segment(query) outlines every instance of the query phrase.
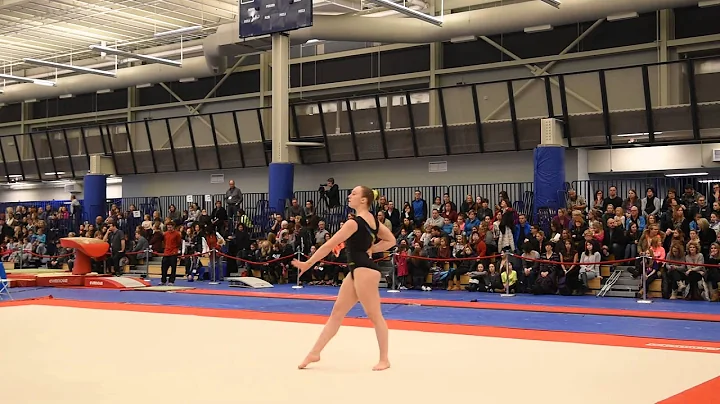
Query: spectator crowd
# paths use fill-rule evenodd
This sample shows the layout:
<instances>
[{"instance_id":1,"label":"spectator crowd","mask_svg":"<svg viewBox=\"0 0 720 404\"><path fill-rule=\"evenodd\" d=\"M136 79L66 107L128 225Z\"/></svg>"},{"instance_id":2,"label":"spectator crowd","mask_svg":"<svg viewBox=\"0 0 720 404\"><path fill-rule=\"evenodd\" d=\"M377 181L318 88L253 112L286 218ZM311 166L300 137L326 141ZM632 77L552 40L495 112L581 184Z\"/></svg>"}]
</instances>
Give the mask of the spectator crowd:
<instances>
[{"instance_id":1,"label":"spectator crowd","mask_svg":"<svg viewBox=\"0 0 720 404\"><path fill-rule=\"evenodd\" d=\"M374 207L378 220L396 235L397 247L390 259L381 255L374 257L379 261L392 262L391 283L401 289L498 292L575 295L586 294L591 280L602 277L600 267L609 264L625 267L637 279L641 288L647 288L655 280L661 280L663 297L670 299L707 300L718 301L718 282L720 278L720 185L714 184L709 195L702 195L687 185L682 193L670 188L662 199L653 188L647 188L642 195L632 188L623 198L614 185L587 198L571 189L567 192L567 205L554 212L546 228L531 223L525 214L515 211L506 191L493 198L469 195L458 204L447 194L436 197L429 203L418 189L411 200L398 204L381 195ZM171 204L164 215L157 211L144 215L131 205L124 210L115 205L110 206L106 217L98 216L92 223L76 221L67 208L24 206L9 208L0 217L3 259L27 266L59 267L72 264L70 252L58 245L62 227L70 220L71 236L98 238L110 243L108 259L96 263L96 271L120 275L126 265L137 266L144 252L163 256L161 283L171 285L175 280L176 265L183 265L190 280L203 280L209 277L199 256L217 250L218 277L222 278L232 273L252 276L254 272L271 283L297 282L313 285L339 285L346 273L347 258L342 250L332 253L299 279L290 262L295 255L308 256L332 236L330 226L317 214L316 201L292 199L285 212L271 214L268 223L257 223L270 230L257 240L251 237L254 225L244 210L242 193L232 181L223 201L217 201L210 213L191 202L183 212ZM334 180L330 179L326 193L319 194L332 209L340 204ZM461 285L464 274L470 279L466 286Z\"/></svg>"}]
</instances>

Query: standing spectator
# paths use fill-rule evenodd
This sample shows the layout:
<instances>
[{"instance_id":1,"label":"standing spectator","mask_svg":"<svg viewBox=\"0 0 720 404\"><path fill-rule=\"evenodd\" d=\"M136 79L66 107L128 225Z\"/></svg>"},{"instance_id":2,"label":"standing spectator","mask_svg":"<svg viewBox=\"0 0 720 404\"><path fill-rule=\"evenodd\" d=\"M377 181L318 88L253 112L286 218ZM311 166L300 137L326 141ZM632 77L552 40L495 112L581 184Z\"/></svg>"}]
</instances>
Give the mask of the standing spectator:
<instances>
[{"instance_id":1,"label":"standing spectator","mask_svg":"<svg viewBox=\"0 0 720 404\"><path fill-rule=\"evenodd\" d=\"M174 229L174 223L170 222L167 225L167 231L163 234L164 246L164 252L161 265L161 286L164 286L168 280L168 269L170 269L170 274L168 286L173 286L176 278L179 249L182 242L181 234Z\"/></svg>"},{"instance_id":2,"label":"standing spectator","mask_svg":"<svg viewBox=\"0 0 720 404\"><path fill-rule=\"evenodd\" d=\"M428 217L428 206L425 200L423 199L420 191L416 190L414 193L414 199L411 204L413 215L413 219L416 227L420 227L425 221Z\"/></svg>"},{"instance_id":3,"label":"standing spectator","mask_svg":"<svg viewBox=\"0 0 720 404\"><path fill-rule=\"evenodd\" d=\"M234 180L229 180L229 189L225 192L227 211L227 216L231 219L229 220L234 220L237 213L240 208L242 208L243 200L243 195L240 189L235 186Z\"/></svg>"},{"instance_id":4,"label":"standing spectator","mask_svg":"<svg viewBox=\"0 0 720 404\"><path fill-rule=\"evenodd\" d=\"M608 205L613 205L613 207L623 207L623 200L617 194L617 186L610 186L609 191L609 196L603 200L602 211L606 211Z\"/></svg>"},{"instance_id":5,"label":"standing spectator","mask_svg":"<svg viewBox=\"0 0 720 404\"><path fill-rule=\"evenodd\" d=\"M75 194L71 195L70 212L72 219L73 227L74 231L78 229L82 220L82 206L77 199Z\"/></svg>"},{"instance_id":6,"label":"standing spectator","mask_svg":"<svg viewBox=\"0 0 720 404\"><path fill-rule=\"evenodd\" d=\"M340 206L339 188L335 181L333 177L327 179L327 185L325 188L325 194L327 197L327 203L329 208L333 208L339 206Z\"/></svg>"},{"instance_id":7,"label":"standing spectator","mask_svg":"<svg viewBox=\"0 0 720 404\"><path fill-rule=\"evenodd\" d=\"M109 226L108 231L105 236L105 241L110 244L111 254L109 262L110 267L114 270L114 275L118 277L122 275L123 271L120 261L124 257L125 253L126 244L124 232L118 228L115 220L109 220ZM107 271L111 271L109 267Z\"/></svg>"},{"instance_id":8,"label":"standing spectator","mask_svg":"<svg viewBox=\"0 0 720 404\"><path fill-rule=\"evenodd\" d=\"M225 234L226 224L228 220L228 214L225 208L223 208L221 201L216 201L216 205L212 212L211 216L212 218L211 222L215 227L221 234Z\"/></svg>"},{"instance_id":9,"label":"standing spectator","mask_svg":"<svg viewBox=\"0 0 720 404\"><path fill-rule=\"evenodd\" d=\"M393 201L388 201L386 206L387 210L385 211L387 219L391 221L392 228L399 231L402 223L399 210L395 209Z\"/></svg>"}]
</instances>

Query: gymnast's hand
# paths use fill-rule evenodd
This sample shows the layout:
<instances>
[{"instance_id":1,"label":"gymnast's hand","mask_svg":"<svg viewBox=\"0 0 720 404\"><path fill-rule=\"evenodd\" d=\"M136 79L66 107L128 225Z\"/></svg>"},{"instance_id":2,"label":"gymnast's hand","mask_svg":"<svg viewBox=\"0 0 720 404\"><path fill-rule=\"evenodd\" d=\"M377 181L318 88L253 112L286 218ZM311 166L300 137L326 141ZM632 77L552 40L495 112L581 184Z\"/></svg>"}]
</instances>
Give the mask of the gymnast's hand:
<instances>
[{"instance_id":1,"label":"gymnast's hand","mask_svg":"<svg viewBox=\"0 0 720 404\"><path fill-rule=\"evenodd\" d=\"M306 262L302 262L296 259L295 259L290 263L299 270L300 274L301 274L307 271L310 267L310 266L306 260Z\"/></svg>"}]
</instances>

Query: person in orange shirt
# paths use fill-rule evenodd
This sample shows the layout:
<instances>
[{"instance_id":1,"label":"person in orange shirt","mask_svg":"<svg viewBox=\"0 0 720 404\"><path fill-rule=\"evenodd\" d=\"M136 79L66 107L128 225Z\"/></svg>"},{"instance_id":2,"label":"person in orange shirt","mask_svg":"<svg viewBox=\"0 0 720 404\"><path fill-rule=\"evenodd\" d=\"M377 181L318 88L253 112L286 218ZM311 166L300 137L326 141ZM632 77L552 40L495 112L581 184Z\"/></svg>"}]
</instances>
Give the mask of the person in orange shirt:
<instances>
[{"instance_id":1,"label":"person in orange shirt","mask_svg":"<svg viewBox=\"0 0 720 404\"><path fill-rule=\"evenodd\" d=\"M165 286L168 279L168 269L170 269L170 274L168 286L172 286L174 284L176 277L178 257L182 241L181 234L175 228L174 223L171 222L166 225L167 227L166 231L163 235L164 245L164 250L161 268L161 282L160 286Z\"/></svg>"}]
</instances>

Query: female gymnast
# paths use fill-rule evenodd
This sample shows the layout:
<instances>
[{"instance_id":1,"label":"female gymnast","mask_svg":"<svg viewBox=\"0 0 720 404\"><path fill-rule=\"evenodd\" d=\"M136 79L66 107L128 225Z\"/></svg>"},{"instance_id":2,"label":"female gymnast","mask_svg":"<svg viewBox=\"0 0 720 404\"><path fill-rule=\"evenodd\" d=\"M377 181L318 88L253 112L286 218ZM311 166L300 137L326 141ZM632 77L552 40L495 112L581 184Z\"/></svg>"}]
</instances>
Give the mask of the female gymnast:
<instances>
[{"instance_id":1,"label":"female gymnast","mask_svg":"<svg viewBox=\"0 0 720 404\"><path fill-rule=\"evenodd\" d=\"M333 237L325 243L305 262L293 260L293 265L302 273L313 267L315 263L324 258L337 246L345 242L350 273L344 280L329 318L315 345L305 359L297 368L304 369L311 363L319 361L321 352L338 331L344 318L359 300L368 318L374 326L379 347L380 355L379 361L372 369L376 371L384 370L390 367L388 356L388 328L381 311L379 289L380 271L377 265L371 258L372 253L384 252L395 246L396 240L391 231L385 226L379 224L377 219L370 211L370 206L377 198L378 192L364 186L358 186L353 189L348 198L348 205L355 210L356 214L352 220L347 221Z\"/></svg>"}]
</instances>

